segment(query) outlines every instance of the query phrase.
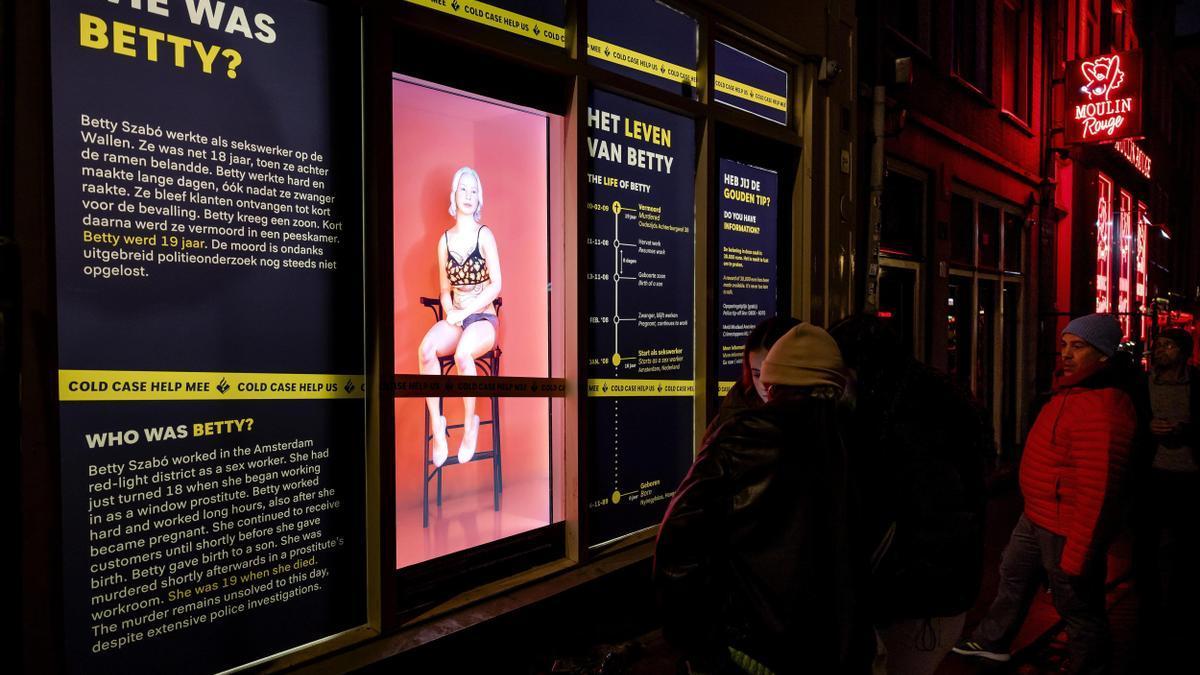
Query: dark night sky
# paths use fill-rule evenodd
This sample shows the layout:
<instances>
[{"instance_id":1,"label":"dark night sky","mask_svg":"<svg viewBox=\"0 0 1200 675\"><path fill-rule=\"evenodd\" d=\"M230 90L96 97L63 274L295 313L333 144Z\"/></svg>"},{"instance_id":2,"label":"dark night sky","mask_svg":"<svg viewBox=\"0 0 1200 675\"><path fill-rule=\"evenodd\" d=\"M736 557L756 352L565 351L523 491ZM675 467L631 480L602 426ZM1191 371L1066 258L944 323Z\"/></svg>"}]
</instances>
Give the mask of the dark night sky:
<instances>
[{"instance_id":1,"label":"dark night sky","mask_svg":"<svg viewBox=\"0 0 1200 675\"><path fill-rule=\"evenodd\" d=\"M1181 0L1177 3L1176 26L1176 35L1188 35L1200 33L1200 0Z\"/></svg>"}]
</instances>

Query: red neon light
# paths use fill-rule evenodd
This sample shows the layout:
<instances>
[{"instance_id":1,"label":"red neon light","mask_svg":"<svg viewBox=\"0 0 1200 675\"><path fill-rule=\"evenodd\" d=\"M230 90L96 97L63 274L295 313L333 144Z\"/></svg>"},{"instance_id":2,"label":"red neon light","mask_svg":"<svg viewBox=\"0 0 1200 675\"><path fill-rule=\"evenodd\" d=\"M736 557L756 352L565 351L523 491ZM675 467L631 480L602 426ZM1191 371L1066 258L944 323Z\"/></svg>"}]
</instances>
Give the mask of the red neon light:
<instances>
[{"instance_id":1,"label":"red neon light","mask_svg":"<svg viewBox=\"0 0 1200 675\"><path fill-rule=\"evenodd\" d=\"M1066 94L1067 112L1066 139L1068 143L1080 143L1109 141L1141 135L1141 52L1132 51L1080 60L1068 65Z\"/></svg>"},{"instance_id":2,"label":"red neon light","mask_svg":"<svg viewBox=\"0 0 1200 675\"><path fill-rule=\"evenodd\" d=\"M1151 171L1152 159L1135 141L1128 139L1124 139L1115 143L1113 147L1120 154L1134 167L1147 178L1151 178Z\"/></svg>"},{"instance_id":3,"label":"red neon light","mask_svg":"<svg viewBox=\"0 0 1200 675\"><path fill-rule=\"evenodd\" d=\"M877 314L880 319L889 319L893 318L893 312L884 310L879 310Z\"/></svg>"},{"instance_id":4,"label":"red neon light","mask_svg":"<svg viewBox=\"0 0 1200 675\"><path fill-rule=\"evenodd\" d=\"M1145 203L1139 202L1137 216L1136 276L1135 293L1138 310L1145 313L1148 305L1147 270L1148 262L1148 240L1149 218ZM1144 315L1140 325L1140 336L1143 340L1147 338L1148 332L1148 320Z\"/></svg>"},{"instance_id":5,"label":"red neon light","mask_svg":"<svg viewBox=\"0 0 1200 675\"><path fill-rule=\"evenodd\" d=\"M1132 110L1132 98L1128 97L1109 100L1112 93L1120 88L1125 80L1125 73L1120 69L1120 57L1115 55L1110 57L1101 57L1081 63L1080 70L1087 81L1081 90L1088 95L1089 102L1075 105L1075 120L1081 123L1084 139L1102 134L1112 136L1126 121L1125 115Z\"/></svg>"},{"instance_id":6,"label":"red neon light","mask_svg":"<svg viewBox=\"0 0 1200 675\"><path fill-rule=\"evenodd\" d=\"M1120 196L1118 251L1119 249L1118 272L1119 277L1118 286L1118 307L1119 317L1123 330L1124 336L1127 340L1132 334L1132 326L1130 314L1131 306L1132 251L1133 240L1132 235L1133 203L1132 196L1127 192L1121 189Z\"/></svg>"},{"instance_id":7,"label":"red neon light","mask_svg":"<svg viewBox=\"0 0 1200 675\"><path fill-rule=\"evenodd\" d=\"M1106 101L1110 99L1111 93L1121 87L1125 80L1125 72L1120 68L1120 55L1114 55L1105 57L1098 57L1081 63L1080 69L1087 81L1083 89L1090 99L1101 98Z\"/></svg>"},{"instance_id":8,"label":"red neon light","mask_svg":"<svg viewBox=\"0 0 1200 675\"><path fill-rule=\"evenodd\" d=\"M1097 218L1096 222L1097 232L1096 275L1096 313L1106 313L1111 311L1111 272L1112 226L1111 209L1113 182L1106 176L1098 173L1097 186Z\"/></svg>"}]
</instances>

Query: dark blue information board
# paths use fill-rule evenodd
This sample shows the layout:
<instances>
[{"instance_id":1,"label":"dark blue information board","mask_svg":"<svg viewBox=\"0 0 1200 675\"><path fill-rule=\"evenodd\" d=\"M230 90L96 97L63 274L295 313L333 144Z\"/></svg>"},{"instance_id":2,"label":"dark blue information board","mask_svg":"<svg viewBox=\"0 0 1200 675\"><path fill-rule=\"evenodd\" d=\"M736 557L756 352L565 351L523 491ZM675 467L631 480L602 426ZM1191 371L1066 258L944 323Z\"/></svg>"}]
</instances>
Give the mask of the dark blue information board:
<instances>
[{"instance_id":1,"label":"dark blue information board","mask_svg":"<svg viewBox=\"0 0 1200 675\"><path fill-rule=\"evenodd\" d=\"M788 76L787 72L722 42L715 42L715 55L714 100L780 124L786 124L788 120Z\"/></svg>"},{"instance_id":2,"label":"dark blue information board","mask_svg":"<svg viewBox=\"0 0 1200 675\"><path fill-rule=\"evenodd\" d=\"M724 394L740 376L743 349L750 332L759 322L777 314L778 173L723 158L719 161L720 177L720 227L718 234L719 268L718 297L719 354L718 375L719 393Z\"/></svg>"},{"instance_id":3,"label":"dark blue information board","mask_svg":"<svg viewBox=\"0 0 1200 675\"><path fill-rule=\"evenodd\" d=\"M361 185L357 147L358 112L334 110L334 62L344 55L334 52L337 21L356 22L314 2L167 0L121 3L55 0L50 4L63 541L63 612L67 669L73 672L213 672L243 665L365 624L364 416Z\"/></svg>"},{"instance_id":4,"label":"dark blue information board","mask_svg":"<svg viewBox=\"0 0 1200 675\"><path fill-rule=\"evenodd\" d=\"M695 145L693 120L611 94L593 90L588 107L589 184L587 237L588 333L588 402L592 448L587 489L588 546L595 546L657 524L692 460L694 373L694 215Z\"/></svg>"},{"instance_id":5,"label":"dark blue information board","mask_svg":"<svg viewBox=\"0 0 1200 675\"><path fill-rule=\"evenodd\" d=\"M588 4L588 61L641 82L697 99L698 23L693 17L655 0L605 0Z\"/></svg>"}]
</instances>

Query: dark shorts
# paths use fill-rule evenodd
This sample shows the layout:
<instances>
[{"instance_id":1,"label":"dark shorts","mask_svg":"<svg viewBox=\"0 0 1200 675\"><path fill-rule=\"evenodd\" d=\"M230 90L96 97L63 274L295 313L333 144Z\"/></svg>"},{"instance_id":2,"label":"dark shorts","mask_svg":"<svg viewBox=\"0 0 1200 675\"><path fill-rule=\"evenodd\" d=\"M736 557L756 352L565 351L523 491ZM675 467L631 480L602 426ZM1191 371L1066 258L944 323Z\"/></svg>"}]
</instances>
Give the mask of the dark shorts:
<instances>
[{"instance_id":1,"label":"dark shorts","mask_svg":"<svg viewBox=\"0 0 1200 675\"><path fill-rule=\"evenodd\" d=\"M478 321L489 321L493 326L494 330L498 331L498 316L490 313L475 313L468 316L463 322L462 327L464 330L472 324Z\"/></svg>"}]
</instances>

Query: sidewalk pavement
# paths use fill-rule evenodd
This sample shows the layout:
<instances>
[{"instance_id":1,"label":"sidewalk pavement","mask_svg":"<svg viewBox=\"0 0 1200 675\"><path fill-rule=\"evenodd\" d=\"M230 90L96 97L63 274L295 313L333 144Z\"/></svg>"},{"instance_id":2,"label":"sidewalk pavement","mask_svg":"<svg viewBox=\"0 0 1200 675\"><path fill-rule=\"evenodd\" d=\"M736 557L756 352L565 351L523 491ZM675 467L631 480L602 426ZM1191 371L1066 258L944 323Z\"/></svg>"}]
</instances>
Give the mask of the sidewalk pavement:
<instances>
[{"instance_id":1,"label":"sidewalk pavement","mask_svg":"<svg viewBox=\"0 0 1200 675\"><path fill-rule=\"evenodd\" d=\"M1042 592L1037 595L1026 620L1013 646L1014 659L1006 664L996 664L978 659L965 658L951 653L937 670L935 675L1044 675L1062 673L1066 657L1066 635L1048 592ZM1131 674L1133 636L1136 626L1136 598L1129 580L1129 542L1124 539L1115 543L1109 557L1109 590L1107 600L1114 646L1113 675ZM970 631L982 618L996 593L1000 556L1022 509L1022 502L1015 485L998 486L988 505L984 576L980 595L974 607L968 613L965 630ZM622 645L603 672L636 675L658 675L675 673L679 655L663 640L661 630L654 630Z\"/></svg>"},{"instance_id":2,"label":"sidewalk pavement","mask_svg":"<svg viewBox=\"0 0 1200 675\"><path fill-rule=\"evenodd\" d=\"M995 664L981 659L962 657L951 653L937 670L935 675L989 675L1001 673L1016 673L1020 675L1038 675L1062 672L1067 654L1066 643L1067 637L1048 591L1038 593L1012 648L1013 660L1006 664ZM1132 672L1133 644L1136 625L1136 598L1130 579L1130 547L1128 537L1122 537L1111 547L1108 562L1108 586L1107 603L1113 643L1113 674L1120 675ZM994 496L989 503L985 555L985 565L982 589L975 606L968 612L965 634L969 633L983 617L996 593L1000 555L1023 508L1019 493L1014 489Z\"/></svg>"}]
</instances>

